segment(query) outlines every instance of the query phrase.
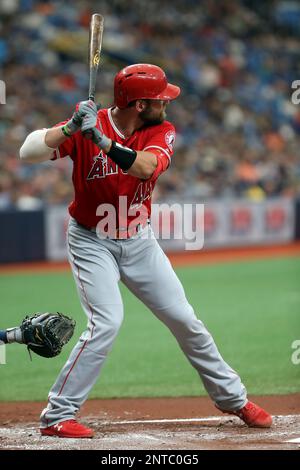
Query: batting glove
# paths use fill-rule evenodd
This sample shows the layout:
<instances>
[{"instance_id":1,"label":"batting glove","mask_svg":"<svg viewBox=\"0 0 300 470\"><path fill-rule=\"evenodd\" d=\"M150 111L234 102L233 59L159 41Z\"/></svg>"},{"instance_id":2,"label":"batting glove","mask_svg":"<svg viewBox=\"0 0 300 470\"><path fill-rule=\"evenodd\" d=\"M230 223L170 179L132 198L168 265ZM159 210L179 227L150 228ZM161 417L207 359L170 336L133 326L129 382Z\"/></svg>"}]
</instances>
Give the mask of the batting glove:
<instances>
[{"instance_id":1,"label":"batting glove","mask_svg":"<svg viewBox=\"0 0 300 470\"><path fill-rule=\"evenodd\" d=\"M95 127L91 128L93 129L89 129L89 132L91 136L91 140L100 148L104 150L106 150L110 147L111 143L111 139L110 139L101 131Z\"/></svg>"},{"instance_id":2,"label":"batting glove","mask_svg":"<svg viewBox=\"0 0 300 470\"><path fill-rule=\"evenodd\" d=\"M70 136L77 132L81 127L85 118L85 128L88 129L92 127L96 126L97 120L97 105L91 100L86 101L81 101L76 105L76 109L71 119L67 122L63 128L65 135Z\"/></svg>"}]
</instances>

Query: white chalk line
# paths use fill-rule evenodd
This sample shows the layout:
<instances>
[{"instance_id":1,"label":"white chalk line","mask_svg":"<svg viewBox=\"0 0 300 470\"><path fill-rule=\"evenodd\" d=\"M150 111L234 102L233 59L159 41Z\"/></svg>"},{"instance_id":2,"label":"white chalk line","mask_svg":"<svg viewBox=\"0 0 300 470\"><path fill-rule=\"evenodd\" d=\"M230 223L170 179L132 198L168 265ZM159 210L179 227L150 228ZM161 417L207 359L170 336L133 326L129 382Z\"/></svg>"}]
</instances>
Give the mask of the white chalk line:
<instances>
[{"instance_id":1,"label":"white chalk line","mask_svg":"<svg viewBox=\"0 0 300 470\"><path fill-rule=\"evenodd\" d=\"M293 414L291 415L276 415L273 417L280 418L289 418L287 419L293 418L300 417L300 414Z\"/></svg>"},{"instance_id":2,"label":"white chalk line","mask_svg":"<svg viewBox=\"0 0 300 470\"><path fill-rule=\"evenodd\" d=\"M161 424L182 423L186 423L225 422L233 418L239 421L239 418L233 415L229 416L210 416L203 418L185 418L167 419L133 420L113 421L101 423L107 425L127 425L150 424ZM277 438L279 442L286 443L300 443L300 438L285 440L284 439L286 436L286 432L277 431L273 424L272 429L266 429L267 435L270 438ZM280 420L287 420L299 417L299 415L277 415L272 417ZM261 437L267 437L261 428L259 435L255 434L256 438ZM230 437L233 439L239 437L239 435L234 435ZM215 438L221 438L220 434L218 433ZM291 436L293 433L291 431Z\"/></svg>"},{"instance_id":3,"label":"white chalk line","mask_svg":"<svg viewBox=\"0 0 300 470\"><path fill-rule=\"evenodd\" d=\"M161 438L155 437L151 435L143 433L129 433L121 437L123 438L123 439L131 441L135 439L139 440L143 440L147 439L149 440L161 442ZM120 435L114 436L116 435L113 435L109 436L105 436L101 437L101 440L104 441L114 442L114 441L118 442L120 439Z\"/></svg>"},{"instance_id":4,"label":"white chalk line","mask_svg":"<svg viewBox=\"0 0 300 470\"><path fill-rule=\"evenodd\" d=\"M104 422L103 424L117 425L132 424L153 424L174 423L196 422L221 421L219 420L224 420L224 418L223 417L219 417L209 416L211 417L203 418L190 418L168 419L162 419L146 420L142 420L120 421L116 421Z\"/></svg>"},{"instance_id":5,"label":"white chalk line","mask_svg":"<svg viewBox=\"0 0 300 470\"><path fill-rule=\"evenodd\" d=\"M133 420L111 421L105 421L101 423L106 425L110 425L143 424L152 424L185 423L192 422L190 423L205 422L228 421L228 419L235 419L239 420L239 418L233 415L226 416L211 416L199 418L185 418L167 419ZM300 415L277 415L273 418L280 419L289 419L294 418Z\"/></svg>"},{"instance_id":6,"label":"white chalk line","mask_svg":"<svg viewBox=\"0 0 300 470\"><path fill-rule=\"evenodd\" d=\"M297 438L288 440L287 440L283 442L290 443L299 443L300 445L300 437Z\"/></svg>"}]
</instances>

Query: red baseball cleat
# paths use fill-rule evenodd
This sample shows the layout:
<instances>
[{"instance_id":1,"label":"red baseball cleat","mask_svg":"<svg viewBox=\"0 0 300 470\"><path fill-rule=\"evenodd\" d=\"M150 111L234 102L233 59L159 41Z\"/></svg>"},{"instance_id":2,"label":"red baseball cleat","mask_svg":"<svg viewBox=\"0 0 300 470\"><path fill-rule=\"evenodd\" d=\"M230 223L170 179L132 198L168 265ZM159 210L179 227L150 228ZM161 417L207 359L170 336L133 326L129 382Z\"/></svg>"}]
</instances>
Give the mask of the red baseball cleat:
<instances>
[{"instance_id":1,"label":"red baseball cleat","mask_svg":"<svg viewBox=\"0 0 300 470\"><path fill-rule=\"evenodd\" d=\"M234 411L229 411L223 410L217 407L221 411L224 413L232 414L237 416L246 423L249 427L270 428L272 424L272 416L259 406L252 402L248 401L242 409Z\"/></svg>"},{"instance_id":2,"label":"red baseball cleat","mask_svg":"<svg viewBox=\"0 0 300 470\"><path fill-rule=\"evenodd\" d=\"M60 422L54 425L50 426L46 428L40 428L40 433L41 431L42 436L56 436L62 438L92 438L94 435L94 431L91 429L84 426L76 421L77 420L71 419L73 420L68 420Z\"/></svg>"}]
</instances>

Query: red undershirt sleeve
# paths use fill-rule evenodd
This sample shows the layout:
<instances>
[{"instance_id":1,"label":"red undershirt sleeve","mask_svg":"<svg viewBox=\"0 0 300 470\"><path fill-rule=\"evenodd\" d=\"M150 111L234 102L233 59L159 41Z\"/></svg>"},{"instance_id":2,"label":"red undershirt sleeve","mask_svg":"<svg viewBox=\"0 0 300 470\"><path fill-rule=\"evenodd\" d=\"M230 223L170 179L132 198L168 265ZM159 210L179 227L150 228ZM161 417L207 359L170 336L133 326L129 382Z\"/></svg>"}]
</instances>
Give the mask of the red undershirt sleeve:
<instances>
[{"instance_id":1,"label":"red undershirt sleeve","mask_svg":"<svg viewBox=\"0 0 300 470\"><path fill-rule=\"evenodd\" d=\"M175 140L176 135L174 127L169 123L162 129L162 131L150 138L143 149L143 151L147 151L152 153L156 155L157 159L157 166L153 174L149 179L153 181L157 179L163 172L167 170L170 164L173 153L173 147Z\"/></svg>"}]
</instances>

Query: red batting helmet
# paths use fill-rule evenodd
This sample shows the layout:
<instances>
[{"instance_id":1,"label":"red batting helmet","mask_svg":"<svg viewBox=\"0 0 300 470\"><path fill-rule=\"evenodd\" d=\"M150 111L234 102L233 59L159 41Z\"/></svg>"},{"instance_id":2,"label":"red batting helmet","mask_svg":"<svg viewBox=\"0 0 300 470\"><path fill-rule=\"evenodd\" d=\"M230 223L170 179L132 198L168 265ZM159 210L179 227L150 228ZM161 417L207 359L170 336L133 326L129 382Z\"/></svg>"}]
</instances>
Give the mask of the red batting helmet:
<instances>
[{"instance_id":1,"label":"red batting helmet","mask_svg":"<svg viewBox=\"0 0 300 470\"><path fill-rule=\"evenodd\" d=\"M166 76L163 70L158 66L150 64L136 64L125 67L115 76L114 85L114 98L116 106L121 109L126 107L130 102L139 99L174 100L180 93L180 88L167 82Z\"/></svg>"}]
</instances>

